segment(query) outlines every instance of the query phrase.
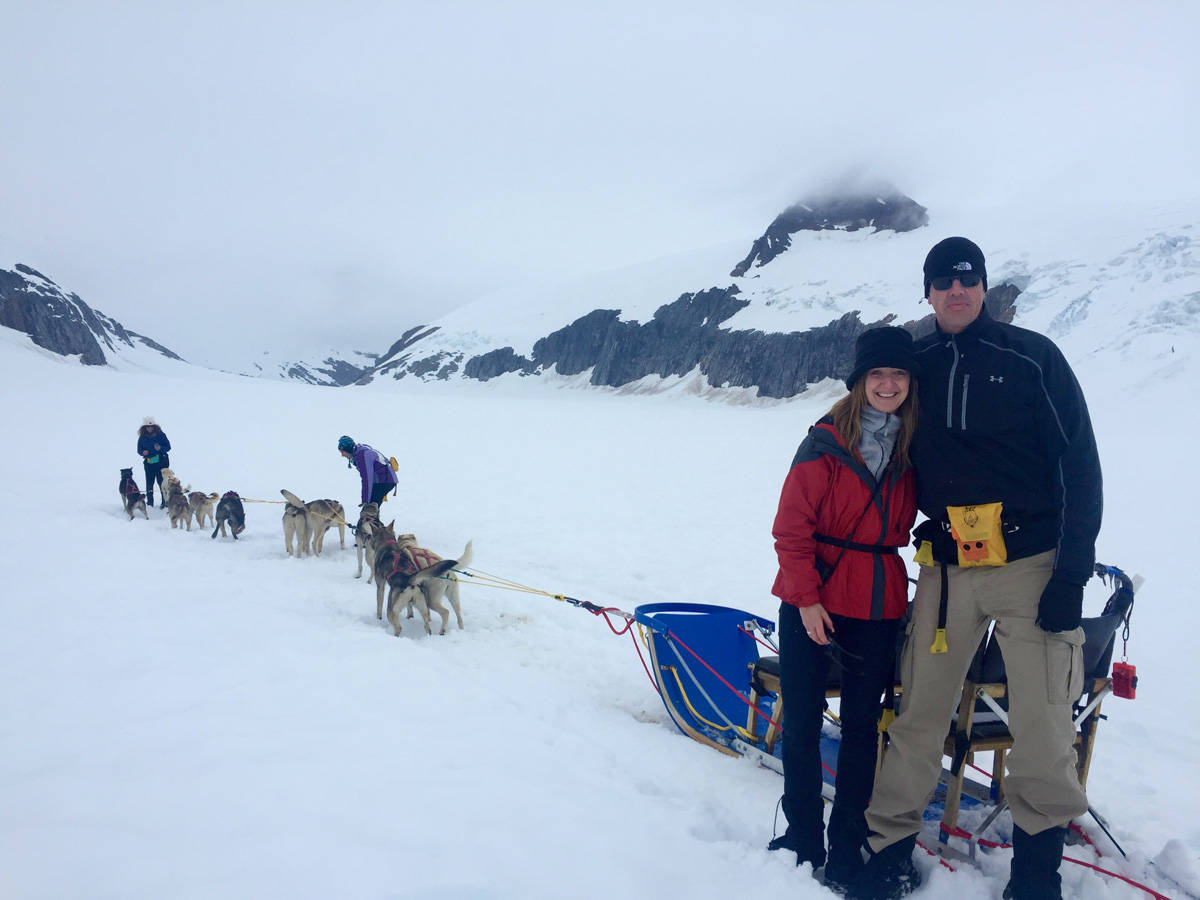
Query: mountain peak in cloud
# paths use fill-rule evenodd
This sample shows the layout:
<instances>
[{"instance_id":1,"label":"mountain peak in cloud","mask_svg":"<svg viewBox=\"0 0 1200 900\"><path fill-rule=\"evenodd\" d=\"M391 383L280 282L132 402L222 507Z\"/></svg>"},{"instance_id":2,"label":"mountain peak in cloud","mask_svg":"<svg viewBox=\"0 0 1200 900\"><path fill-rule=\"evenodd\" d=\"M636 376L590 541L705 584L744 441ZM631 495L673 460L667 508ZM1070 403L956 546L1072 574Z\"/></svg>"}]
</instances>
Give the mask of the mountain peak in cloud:
<instances>
[{"instance_id":1,"label":"mountain peak in cloud","mask_svg":"<svg viewBox=\"0 0 1200 900\"><path fill-rule=\"evenodd\" d=\"M903 232L911 231L928 224L927 209L885 182L872 185L860 184L829 188L813 194L790 206L777 216L762 235L753 244L749 253L730 273L732 277L742 277L753 266L764 266L791 246L791 235L798 231L816 231L831 230L856 231L865 228Z\"/></svg>"}]
</instances>

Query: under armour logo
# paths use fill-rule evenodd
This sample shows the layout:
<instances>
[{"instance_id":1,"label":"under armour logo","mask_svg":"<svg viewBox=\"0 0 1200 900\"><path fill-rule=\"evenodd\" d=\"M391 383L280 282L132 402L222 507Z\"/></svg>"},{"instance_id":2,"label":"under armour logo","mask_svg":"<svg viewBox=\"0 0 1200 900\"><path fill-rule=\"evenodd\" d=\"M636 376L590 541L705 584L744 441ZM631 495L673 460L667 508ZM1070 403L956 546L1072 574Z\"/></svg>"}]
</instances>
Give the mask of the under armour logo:
<instances>
[{"instance_id":1,"label":"under armour logo","mask_svg":"<svg viewBox=\"0 0 1200 900\"><path fill-rule=\"evenodd\" d=\"M950 268L955 271L972 271L972 266L969 261L960 261Z\"/></svg>"},{"instance_id":2,"label":"under armour logo","mask_svg":"<svg viewBox=\"0 0 1200 900\"><path fill-rule=\"evenodd\" d=\"M999 376L991 375L989 377L989 381L995 383L1003 383L1004 379L1003 376Z\"/></svg>"}]
</instances>

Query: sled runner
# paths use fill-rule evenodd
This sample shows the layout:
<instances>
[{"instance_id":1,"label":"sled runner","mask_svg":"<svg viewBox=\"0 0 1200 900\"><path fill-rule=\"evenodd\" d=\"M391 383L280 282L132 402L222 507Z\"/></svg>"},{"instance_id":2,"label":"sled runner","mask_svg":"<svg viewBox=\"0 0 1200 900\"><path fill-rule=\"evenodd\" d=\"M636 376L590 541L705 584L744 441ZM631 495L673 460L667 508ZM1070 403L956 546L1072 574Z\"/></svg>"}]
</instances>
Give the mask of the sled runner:
<instances>
[{"instance_id":1,"label":"sled runner","mask_svg":"<svg viewBox=\"0 0 1200 900\"><path fill-rule=\"evenodd\" d=\"M779 691L778 655L761 650L774 650L774 622L734 608L696 604L659 603L636 607L634 617L648 632L653 677L669 716L682 733L724 753L752 758L780 772L784 700ZM999 647L989 633L984 639L968 673L959 709L946 738L945 753L950 760L925 817L940 822L943 842L949 836L972 837L957 826L960 809L986 805L996 809L985 825L1003 808L1004 755L1013 743L1007 724L1006 682ZM1109 671L1118 629L1124 622L1126 639L1136 585L1117 567L1096 566L1098 576L1112 581L1114 590L1100 616L1082 620L1085 633L1083 690L1074 705L1079 776L1086 785L1096 741L1102 701L1114 690ZM822 744L827 796L831 798L837 751L836 728L827 728ZM993 766L987 783L965 778L977 753L993 752ZM832 665L826 692L829 700L840 696L839 668Z\"/></svg>"}]
</instances>

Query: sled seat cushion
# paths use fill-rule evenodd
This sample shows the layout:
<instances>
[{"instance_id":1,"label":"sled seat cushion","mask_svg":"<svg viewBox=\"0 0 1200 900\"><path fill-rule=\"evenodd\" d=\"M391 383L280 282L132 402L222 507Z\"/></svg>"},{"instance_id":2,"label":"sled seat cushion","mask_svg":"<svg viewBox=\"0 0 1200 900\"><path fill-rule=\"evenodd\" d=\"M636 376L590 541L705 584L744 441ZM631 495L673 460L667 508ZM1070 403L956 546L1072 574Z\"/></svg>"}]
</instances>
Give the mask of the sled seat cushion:
<instances>
[{"instance_id":1,"label":"sled seat cushion","mask_svg":"<svg viewBox=\"0 0 1200 900\"><path fill-rule=\"evenodd\" d=\"M778 695L780 688L780 669L779 656L774 655L760 657L752 669L752 686L758 694L769 693ZM835 665L830 665L826 681L826 697L836 697L840 695L840 669Z\"/></svg>"}]
</instances>

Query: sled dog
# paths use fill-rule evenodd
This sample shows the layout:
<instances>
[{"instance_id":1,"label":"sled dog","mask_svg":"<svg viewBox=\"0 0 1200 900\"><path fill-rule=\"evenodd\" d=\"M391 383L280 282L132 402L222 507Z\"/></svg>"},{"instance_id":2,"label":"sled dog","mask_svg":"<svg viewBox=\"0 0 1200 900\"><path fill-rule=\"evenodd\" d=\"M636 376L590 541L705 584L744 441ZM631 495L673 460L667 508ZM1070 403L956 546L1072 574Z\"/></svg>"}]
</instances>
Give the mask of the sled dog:
<instances>
[{"instance_id":1,"label":"sled dog","mask_svg":"<svg viewBox=\"0 0 1200 900\"><path fill-rule=\"evenodd\" d=\"M282 520L286 551L289 556L294 555L300 559L308 552L309 534L309 527L307 511L304 505L295 503L293 499L299 500L291 492L281 491L286 500L285 509L283 513ZM296 549L293 555L292 545L295 538Z\"/></svg>"},{"instance_id":2,"label":"sled dog","mask_svg":"<svg viewBox=\"0 0 1200 900\"><path fill-rule=\"evenodd\" d=\"M441 609L440 601L444 595L449 601L455 613L458 627L463 628L458 581L453 571L448 571L443 576L423 583L422 590L427 607ZM440 556L419 546L414 534L404 534L396 538L398 544L411 563L411 568L415 570L426 568L442 561ZM416 597L409 599L407 617L412 619ZM468 563L461 559L458 564L465 567ZM443 635L445 631L445 621L443 621Z\"/></svg>"},{"instance_id":3,"label":"sled dog","mask_svg":"<svg viewBox=\"0 0 1200 900\"><path fill-rule=\"evenodd\" d=\"M165 502L169 503L169 498L172 492L177 490L185 494L191 491L191 485L184 487L181 482L172 470L168 468L164 468L161 472L162 480L161 489L164 498L168 498Z\"/></svg>"},{"instance_id":4,"label":"sled dog","mask_svg":"<svg viewBox=\"0 0 1200 900\"><path fill-rule=\"evenodd\" d=\"M140 510L145 518L148 518L145 496L140 490L132 474L132 468L120 469L121 478L119 485L119 491L125 511L131 521L134 517L135 511Z\"/></svg>"},{"instance_id":5,"label":"sled dog","mask_svg":"<svg viewBox=\"0 0 1200 900\"><path fill-rule=\"evenodd\" d=\"M432 634L430 622L430 608L440 614L442 620L439 634L445 635L450 610L440 603L440 593L436 596L426 590L457 566L466 566L472 558L472 545L469 541L458 559L444 560L414 571L410 560L394 537L394 522L374 531L371 540L374 546L373 571L377 595L377 618L382 620L385 583L387 587L387 616L396 636L401 634L400 612L412 601L420 612L427 634Z\"/></svg>"},{"instance_id":6,"label":"sled dog","mask_svg":"<svg viewBox=\"0 0 1200 900\"><path fill-rule=\"evenodd\" d=\"M370 538L374 529L383 527L379 519L379 504L370 502L362 505L358 521L354 529L357 564L356 578L361 577L365 555L368 571L368 584L373 583L373 570L374 550L370 543Z\"/></svg>"},{"instance_id":7,"label":"sled dog","mask_svg":"<svg viewBox=\"0 0 1200 900\"><path fill-rule=\"evenodd\" d=\"M229 491L222 495L217 505L215 514L216 526L211 536L215 539L219 531L224 537L226 521L234 539L244 530L245 524L244 508L240 496L235 492Z\"/></svg>"},{"instance_id":8,"label":"sled dog","mask_svg":"<svg viewBox=\"0 0 1200 900\"><path fill-rule=\"evenodd\" d=\"M190 532L192 515L187 496L180 488L178 480L174 480L171 484L167 499L167 512L173 529L179 527L181 522L186 526L186 530Z\"/></svg>"},{"instance_id":9,"label":"sled dog","mask_svg":"<svg viewBox=\"0 0 1200 900\"><path fill-rule=\"evenodd\" d=\"M344 549L346 522L344 508L339 501L328 499L317 499L304 504L307 512L308 532L311 546L310 553L319 556L322 552L325 533L331 527L336 526L339 532L341 549Z\"/></svg>"},{"instance_id":10,"label":"sled dog","mask_svg":"<svg viewBox=\"0 0 1200 900\"><path fill-rule=\"evenodd\" d=\"M218 499L218 495L214 493L205 494L204 492L196 491L188 493L187 498L191 512L194 517L198 528L203 528L206 517L210 524L214 524L214 504Z\"/></svg>"}]
</instances>

